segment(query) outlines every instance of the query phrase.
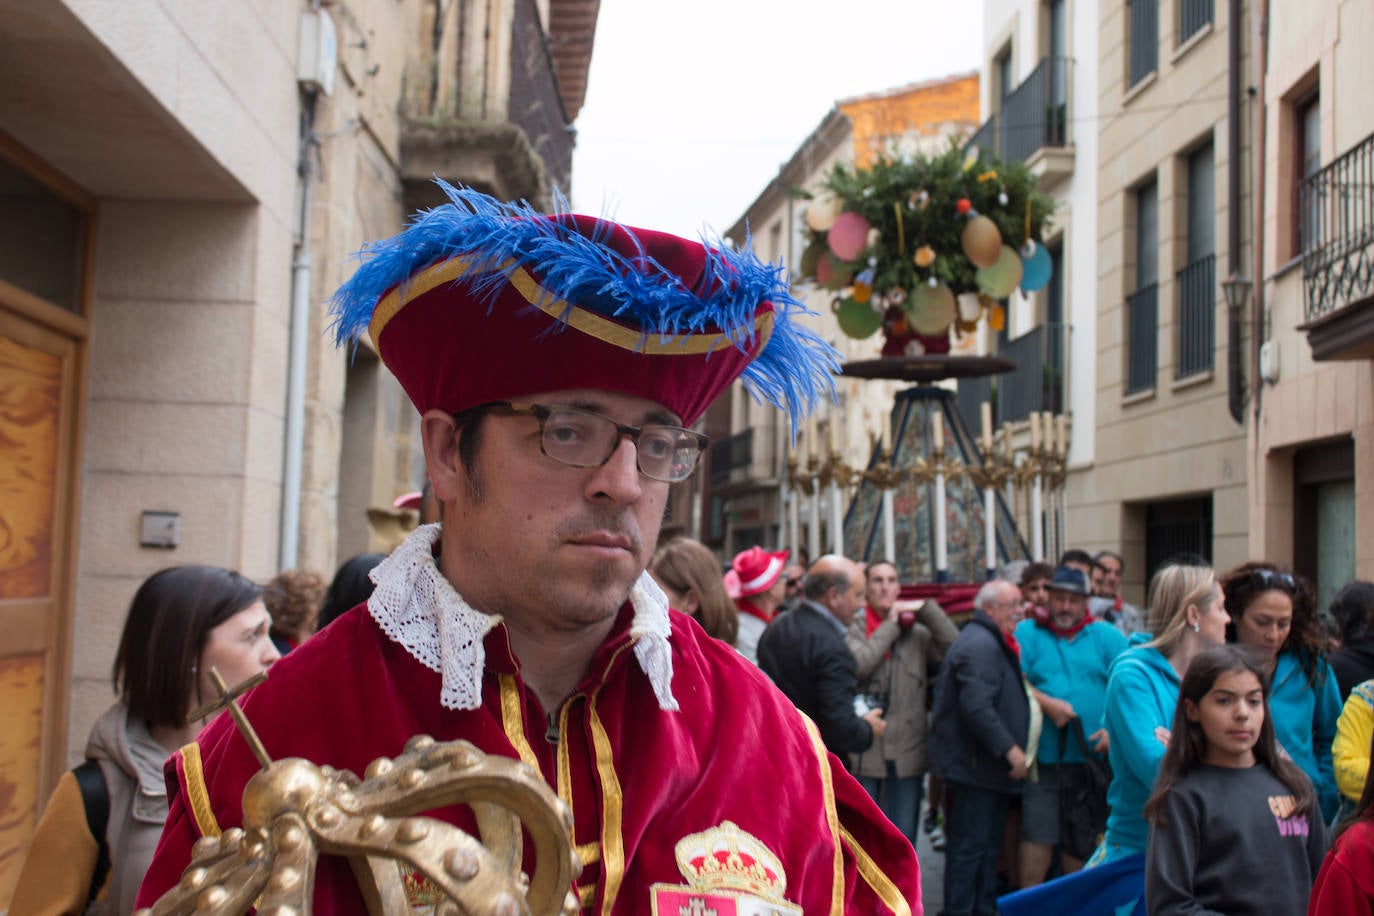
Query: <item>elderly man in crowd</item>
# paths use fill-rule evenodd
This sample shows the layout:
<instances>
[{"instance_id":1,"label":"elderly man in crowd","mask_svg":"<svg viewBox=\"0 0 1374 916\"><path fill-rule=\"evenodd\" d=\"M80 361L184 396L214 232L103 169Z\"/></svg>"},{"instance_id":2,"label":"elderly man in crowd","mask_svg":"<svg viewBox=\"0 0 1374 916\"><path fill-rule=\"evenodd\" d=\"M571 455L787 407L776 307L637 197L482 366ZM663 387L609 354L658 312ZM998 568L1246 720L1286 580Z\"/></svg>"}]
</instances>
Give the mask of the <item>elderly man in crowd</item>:
<instances>
[{"instance_id":1,"label":"elderly man in crowd","mask_svg":"<svg viewBox=\"0 0 1374 916\"><path fill-rule=\"evenodd\" d=\"M1087 754L1106 754L1106 728L1100 728L1108 674L1111 663L1127 646L1127 638L1109 624L1094 619L1087 611L1089 584L1079 569L1060 567L1049 582L1048 607L1019 623L1014 634L1021 649L1021 665L1045 719L1037 750L1038 777L1023 787L1020 853L1020 887L1025 888L1043 883L1056 844L1061 844L1063 872L1078 871L1089 852L1081 837L1061 837L1061 828L1080 812L1061 810L1063 790L1086 784L1085 763ZM1106 824L1096 826L1089 833L1100 831ZM1095 836L1086 841L1095 846Z\"/></svg>"},{"instance_id":2,"label":"elderly man in crowd","mask_svg":"<svg viewBox=\"0 0 1374 916\"><path fill-rule=\"evenodd\" d=\"M526 762L565 802L581 870L567 890L577 908L610 916L706 909L790 913L920 913L918 868L913 852L789 701L735 651L674 612L645 569L657 541L671 484L689 477L706 442L691 426L737 375L797 414L827 387L833 364L828 346L793 322L799 308L776 269L743 250L729 250L563 212L552 216L445 185L452 202L421 214L406 232L377 246L335 299L339 334L347 340L366 332L417 408L428 476L443 507L443 524L419 527L374 573L376 592L289 656L242 704L268 752L360 774L376 757L399 755L413 735L470 742L487 754ZM260 764L229 716L221 716L169 762L171 814L140 898L145 907L178 882L197 842L243 823L242 791ZM314 912L363 913L367 907L347 860L325 854L315 866ZM682 849L733 849L766 867L699 869ZM414 907L434 901L435 886L412 872L404 884ZM463 806L428 812L475 834L475 815Z\"/></svg>"},{"instance_id":3,"label":"elderly man in crowd","mask_svg":"<svg viewBox=\"0 0 1374 916\"><path fill-rule=\"evenodd\" d=\"M836 755L866 751L883 734L886 727L881 708L855 707L858 681L856 663L845 642L846 632L863 603L865 580L857 564L841 556L826 555L813 564L802 582L804 600L797 608L776 618L765 630L759 644L759 665L797 707L816 722L826 747Z\"/></svg>"},{"instance_id":4,"label":"elderly man in crowd","mask_svg":"<svg viewBox=\"0 0 1374 916\"><path fill-rule=\"evenodd\" d=\"M944 657L959 632L935 601L907 602L897 601L900 586L895 565L888 561L875 561L865 568L867 604L850 625L845 642L856 660L858 675L870 706L883 709L887 728L869 749L856 757L854 770L861 784L914 846L928 760L926 744L927 720L927 672Z\"/></svg>"},{"instance_id":5,"label":"elderly man in crowd","mask_svg":"<svg viewBox=\"0 0 1374 916\"><path fill-rule=\"evenodd\" d=\"M944 778L948 803L944 889L945 916L993 916L996 912L996 864L1009 802L1019 792L1030 762L1027 753L1030 711L1020 668L1019 653L1012 631L1020 617L1022 602L1018 586L1004 580L991 580L975 596L972 620L963 628L942 663L930 733L932 770Z\"/></svg>"}]
</instances>

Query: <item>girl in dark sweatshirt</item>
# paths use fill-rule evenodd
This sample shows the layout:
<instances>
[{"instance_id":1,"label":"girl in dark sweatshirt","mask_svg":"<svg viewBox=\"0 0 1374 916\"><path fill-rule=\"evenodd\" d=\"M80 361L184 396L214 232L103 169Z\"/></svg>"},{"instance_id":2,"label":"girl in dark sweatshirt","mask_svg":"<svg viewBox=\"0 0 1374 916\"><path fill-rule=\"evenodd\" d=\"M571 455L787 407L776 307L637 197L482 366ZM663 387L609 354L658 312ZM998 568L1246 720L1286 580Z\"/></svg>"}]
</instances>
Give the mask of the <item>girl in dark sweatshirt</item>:
<instances>
[{"instance_id":1,"label":"girl in dark sweatshirt","mask_svg":"<svg viewBox=\"0 0 1374 916\"><path fill-rule=\"evenodd\" d=\"M1203 916L1207 914L1300 916L1306 912L1309 896L1325 850L1325 829L1308 776L1278 750L1268 712L1268 680L1258 662L1241 646L1224 646L1204 651L1192 661L1181 683L1171 736L1154 791L1144 811L1151 825L1146 862L1146 900L1150 916Z\"/></svg>"}]
</instances>

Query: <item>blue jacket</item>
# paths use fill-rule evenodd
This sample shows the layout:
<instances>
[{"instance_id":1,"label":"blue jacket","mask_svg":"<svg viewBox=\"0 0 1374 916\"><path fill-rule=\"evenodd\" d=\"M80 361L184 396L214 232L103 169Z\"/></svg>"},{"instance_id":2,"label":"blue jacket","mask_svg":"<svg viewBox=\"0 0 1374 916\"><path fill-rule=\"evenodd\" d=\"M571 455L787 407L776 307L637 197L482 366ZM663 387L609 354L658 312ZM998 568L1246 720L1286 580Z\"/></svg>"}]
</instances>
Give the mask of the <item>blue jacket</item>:
<instances>
[{"instance_id":1,"label":"blue jacket","mask_svg":"<svg viewBox=\"0 0 1374 916\"><path fill-rule=\"evenodd\" d=\"M1100 728L1109 668L1115 659L1127 646L1127 638L1110 623L1093 622L1069 639L1062 638L1029 618L1017 625L1015 636L1021 647L1021 666L1031 686L1052 697L1071 702L1087 737ZM1082 763L1086 759L1070 732L1063 735L1064 755L1060 756L1061 730L1046 715L1035 759L1045 764Z\"/></svg>"},{"instance_id":2,"label":"blue jacket","mask_svg":"<svg viewBox=\"0 0 1374 916\"><path fill-rule=\"evenodd\" d=\"M1309 684L1297 655L1291 651L1279 653L1273 675L1269 703L1276 739L1293 760L1308 776L1317 792L1325 821L1331 823L1340 806L1340 796L1335 782L1331 749L1336 734L1336 724L1342 709L1342 702L1335 676L1325 660L1317 658L1315 686Z\"/></svg>"},{"instance_id":3,"label":"blue jacket","mask_svg":"<svg viewBox=\"0 0 1374 916\"><path fill-rule=\"evenodd\" d=\"M1117 658L1110 671L1106 691L1103 721L1110 738L1109 756L1113 772L1108 798L1110 808L1105 841L1110 846L1120 847L1122 852L1145 852L1150 828L1143 816L1143 808L1151 793L1166 747L1154 735L1156 727L1171 728L1181 682L1169 662L1157 649L1143 645L1153 637L1147 632L1130 636L1130 647Z\"/></svg>"},{"instance_id":4,"label":"blue jacket","mask_svg":"<svg viewBox=\"0 0 1374 916\"><path fill-rule=\"evenodd\" d=\"M1018 660L999 630L986 614L977 609L969 623L964 626L942 662L928 740L931 769L944 779L992 791L1015 794L1020 792L1020 782L1012 779L1005 755L1014 745L1025 749L1029 722L1028 700Z\"/></svg>"}]
</instances>

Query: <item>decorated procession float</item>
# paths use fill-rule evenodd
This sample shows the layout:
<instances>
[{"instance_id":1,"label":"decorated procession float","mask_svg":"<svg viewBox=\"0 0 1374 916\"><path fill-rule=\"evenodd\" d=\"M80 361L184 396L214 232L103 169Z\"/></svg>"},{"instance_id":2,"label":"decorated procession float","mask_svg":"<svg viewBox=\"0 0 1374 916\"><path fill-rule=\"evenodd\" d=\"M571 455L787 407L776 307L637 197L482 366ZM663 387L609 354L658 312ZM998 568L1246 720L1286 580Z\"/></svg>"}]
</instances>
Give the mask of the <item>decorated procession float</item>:
<instances>
[{"instance_id":1,"label":"decorated procession float","mask_svg":"<svg viewBox=\"0 0 1374 916\"><path fill-rule=\"evenodd\" d=\"M1006 373L1016 367L1008 358L952 353L951 343L987 327L996 332L1007 326L1007 300L1016 289L1032 294L1049 283L1053 264L1042 240L1053 206L1025 164L1001 162L974 147L952 148L937 156L881 157L866 167L834 166L806 207L807 243L799 272L834 296L830 306L842 332L852 339L881 342L877 358L847 361L842 372L850 377L911 381L915 386L899 392L864 469L846 465L834 444L824 448L808 426L811 441L789 458L788 481L811 516L808 525L815 543L823 491L831 511L829 549L863 561L893 559L907 597L936 597L952 613L966 612L979 585L1010 559L1040 559L1062 529L1062 491L1067 443L1066 418L1032 412L1022 447L1016 448L1010 423L994 431L992 404L983 402L977 437L955 407L955 393L937 382Z\"/></svg>"}]
</instances>

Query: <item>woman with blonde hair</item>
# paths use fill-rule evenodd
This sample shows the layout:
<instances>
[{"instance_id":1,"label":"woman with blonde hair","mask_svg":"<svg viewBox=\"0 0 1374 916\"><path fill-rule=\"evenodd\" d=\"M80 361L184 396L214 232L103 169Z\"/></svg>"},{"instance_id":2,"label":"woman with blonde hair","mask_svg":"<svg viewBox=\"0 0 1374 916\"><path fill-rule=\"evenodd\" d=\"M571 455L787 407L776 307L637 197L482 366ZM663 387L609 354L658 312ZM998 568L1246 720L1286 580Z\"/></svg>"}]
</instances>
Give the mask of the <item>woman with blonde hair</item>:
<instances>
[{"instance_id":1,"label":"woman with blonde hair","mask_svg":"<svg viewBox=\"0 0 1374 916\"><path fill-rule=\"evenodd\" d=\"M1223 592L1211 567L1170 563L1156 572L1150 586L1148 633L1131 634L1129 648L1118 657L1110 669L1103 719L1109 738L1109 755L1113 776L1108 793L1110 811L1105 838L1089 864L1097 864L1146 851L1149 829L1143 814L1166 750L1182 678L1193 658L1203 649L1224 644L1228 619Z\"/></svg>"},{"instance_id":2,"label":"woman with blonde hair","mask_svg":"<svg viewBox=\"0 0 1374 916\"><path fill-rule=\"evenodd\" d=\"M707 547L688 537L675 537L658 549L649 566L649 572L667 594L671 607L691 616L699 622L709 635L734 647L738 631L738 612L723 583L720 563Z\"/></svg>"}]
</instances>

